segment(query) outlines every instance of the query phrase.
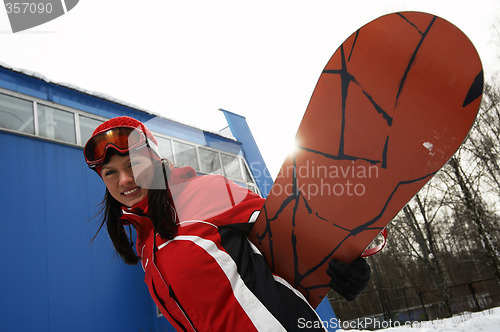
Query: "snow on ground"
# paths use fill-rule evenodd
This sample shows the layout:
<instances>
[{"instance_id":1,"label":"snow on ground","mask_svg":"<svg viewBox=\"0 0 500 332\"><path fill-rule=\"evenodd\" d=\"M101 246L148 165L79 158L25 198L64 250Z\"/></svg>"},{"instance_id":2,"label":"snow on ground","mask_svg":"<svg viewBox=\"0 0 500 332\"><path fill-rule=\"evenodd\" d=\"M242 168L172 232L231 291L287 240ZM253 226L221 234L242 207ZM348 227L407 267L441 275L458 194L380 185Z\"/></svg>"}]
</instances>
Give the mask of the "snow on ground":
<instances>
[{"instance_id":1,"label":"snow on ground","mask_svg":"<svg viewBox=\"0 0 500 332\"><path fill-rule=\"evenodd\" d=\"M421 322L413 322L413 328L409 321L407 324L401 323L401 326L377 330L377 332L460 332L468 332L472 331L491 332L500 332L500 307L498 307L475 313L467 312L445 319ZM360 331L362 330L351 330L346 328L346 331L353 332ZM345 330L338 330L339 332ZM379 326L383 328L385 326Z\"/></svg>"}]
</instances>

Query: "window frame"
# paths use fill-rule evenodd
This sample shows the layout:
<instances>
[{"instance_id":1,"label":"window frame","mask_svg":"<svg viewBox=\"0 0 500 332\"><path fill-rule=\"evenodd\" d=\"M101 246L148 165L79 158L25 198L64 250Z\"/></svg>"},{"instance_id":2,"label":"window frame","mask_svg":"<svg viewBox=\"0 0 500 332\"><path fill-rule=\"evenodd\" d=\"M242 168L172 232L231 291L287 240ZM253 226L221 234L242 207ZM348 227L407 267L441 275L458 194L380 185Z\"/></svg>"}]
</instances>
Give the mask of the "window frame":
<instances>
[{"instance_id":1,"label":"window frame","mask_svg":"<svg viewBox=\"0 0 500 332\"><path fill-rule=\"evenodd\" d=\"M86 142L82 142L80 123L80 116L82 116L99 121L106 122L108 118L49 101L10 90L0 87L0 93L32 103L34 134L22 132L16 130L5 128L0 128L0 131L6 132L66 145L83 149ZM152 132L155 137L159 137L170 140L170 147L173 154L173 160L170 161L176 166L183 166L177 164L177 158L174 145L174 141L182 144L186 144L195 147L197 166L196 172L201 175L212 174L201 171L201 157L198 149L202 148L217 153L218 158L221 166L221 171L222 175L235 182L240 183L244 183L246 187L250 184L258 190L258 187L252 172L242 154L236 154L201 144L192 142L161 133L157 132ZM75 143L48 138L40 135L40 131L38 117L38 105L42 105L73 114L74 122L74 130L76 137ZM227 176L222 159L222 154L228 155L234 157L238 160L239 169L242 178L240 179ZM247 166L251 178L247 179L247 173L243 167Z\"/></svg>"}]
</instances>

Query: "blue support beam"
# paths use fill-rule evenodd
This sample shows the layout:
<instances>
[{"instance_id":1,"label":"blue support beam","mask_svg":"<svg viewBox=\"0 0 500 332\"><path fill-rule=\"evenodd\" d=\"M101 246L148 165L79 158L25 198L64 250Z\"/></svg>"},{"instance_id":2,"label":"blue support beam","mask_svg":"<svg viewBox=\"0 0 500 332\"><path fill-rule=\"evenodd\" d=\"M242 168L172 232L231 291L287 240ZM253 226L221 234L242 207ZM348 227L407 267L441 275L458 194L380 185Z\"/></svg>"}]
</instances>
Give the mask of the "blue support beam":
<instances>
[{"instance_id":1,"label":"blue support beam","mask_svg":"<svg viewBox=\"0 0 500 332\"><path fill-rule=\"evenodd\" d=\"M226 110L220 109L223 113L228 123L230 129L233 135L242 145L244 156L254 177L262 197L267 197L273 183L273 180L269 172L248 125L245 117Z\"/></svg>"}]
</instances>

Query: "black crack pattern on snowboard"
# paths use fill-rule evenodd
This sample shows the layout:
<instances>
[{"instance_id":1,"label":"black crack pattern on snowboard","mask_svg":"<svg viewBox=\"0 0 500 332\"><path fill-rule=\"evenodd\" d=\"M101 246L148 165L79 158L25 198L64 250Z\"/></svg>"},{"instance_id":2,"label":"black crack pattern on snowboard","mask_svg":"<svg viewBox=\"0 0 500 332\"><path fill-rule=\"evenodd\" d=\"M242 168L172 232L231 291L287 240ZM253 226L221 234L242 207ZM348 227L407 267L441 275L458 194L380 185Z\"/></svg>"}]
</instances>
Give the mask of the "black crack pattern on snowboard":
<instances>
[{"instance_id":1,"label":"black crack pattern on snowboard","mask_svg":"<svg viewBox=\"0 0 500 332\"><path fill-rule=\"evenodd\" d=\"M293 205L291 240L293 251L295 286L303 290L309 299L310 291L315 289L329 287L328 285L319 285L312 287L306 287L302 283L305 278L316 271L330 260L334 254L343 243L351 237L368 230L382 230L383 228L373 226L384 214L392 198L401 187L413 183L430 179L436 172L431 173L415 179L399 181L376 216L361 225L351 229L347 229L320 215L312 208L306 197L298 188L296 160L294 156L293 163L293 187L292 194L283 201L275 215L269 215L265 205L262 211L266 219L266 225L262 234L258 234L257 238L260 243L267 238L269 242L271 265L274 271L275 261L272 234L272 224L288 206ZM323 258L319 263L302 273L298 271L298 263L297 238L295 233L296 213L301 202L310 215L315 217L324 222L328 222L333 226L348 232L344 239ZM339 75L341 80L342 114L341 136L338 154L334 155L301 146L301 150L320 155L326 158L334 160L363 160L373 164L379 164L383 168L387 168L387 155L390 151L389 142L389 135L386 139L383 153L379 161L358 156L345 155L344 150L345 120L346 105L349 85L354 84L358 85L367 99L378 113L385 119L387 126L392 127L393 117L389 115L361 85L349 71L347 65L353 53L359 33L363 31L358 30L355 34L354 42L350 50L348 59L346 59L343 45L340 46L341 58L341 69L335 70L324 70L323 74ZM436 17L431 20L425 31L422 31L405 16L397 14L418 31L421 37L408 64L399 86L398 97L404 87L407 75L421 46L435 21Z\"/></svg>"},{"instance_id":2,"label":"black crack pattern on snowboard","mask_svg":"<svg viewBox=\"0 0 500 332\"><path fill-rule=\"evenodd\" d=\"M400 13L398 13L398 15L415 28L421 34L421 38L416 48L413 53L411 58L408 64L399 87L396 99L396 103L405 84L406 79L409 72L414 62L416 56L421 46L437 18L435 15L424 32L421 31L405 17Z\"/></svg>"},{"instance_id":3,"label":"black crack pattern on snowboard","mask_svg":"<svg viewBox=\"0 0 500 332\"><path fill-rule=\"evenodd\" d=\"M476 77L469 90L464 101L463 106L464 108L482 95L483 91L484 82L483 71L481 71Z\"/></svg>"}]
</instances>

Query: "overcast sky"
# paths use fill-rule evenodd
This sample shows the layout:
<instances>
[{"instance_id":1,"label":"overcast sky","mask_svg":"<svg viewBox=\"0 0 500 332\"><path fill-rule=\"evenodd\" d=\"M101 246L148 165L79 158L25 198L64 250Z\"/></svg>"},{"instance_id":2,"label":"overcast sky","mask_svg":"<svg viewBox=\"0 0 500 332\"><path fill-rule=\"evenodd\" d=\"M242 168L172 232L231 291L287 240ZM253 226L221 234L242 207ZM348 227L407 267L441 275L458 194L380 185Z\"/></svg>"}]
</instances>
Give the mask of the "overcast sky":
<instances>
[{"instance_id":1,"label":"overcast sky","mask_svg":"<svg viewBox=\"0 0 500 332\"><path fill-rule=\"evenodd\" d=\"M443 17L463 30L475 45L482 59L487 79L499 74L500 50L500 1L496 0L392 0L350 1L318 0L288 1L258 0L251 1L89 0L80 0L77 6L65 15L45 24L26 31L12 34L5 9L0 8L0 62L12 67L40 73L50 80L75 85L84 89L98 92L126 102L145 110L208 130L218 130L225 126L224 116L217 109L223 108L246 117L272 176L276 176L296 131L322 69L338 46L360 26L386 13L405 10L425 11Z\"/></svg>"}]
</instances>

